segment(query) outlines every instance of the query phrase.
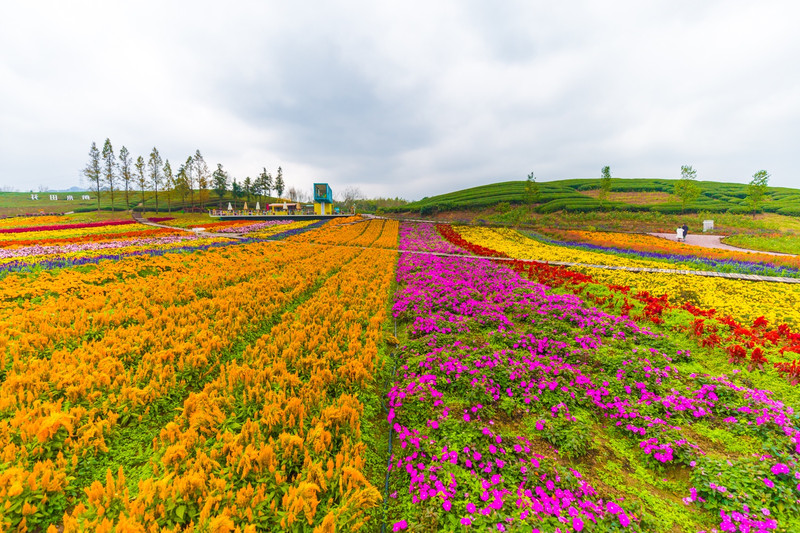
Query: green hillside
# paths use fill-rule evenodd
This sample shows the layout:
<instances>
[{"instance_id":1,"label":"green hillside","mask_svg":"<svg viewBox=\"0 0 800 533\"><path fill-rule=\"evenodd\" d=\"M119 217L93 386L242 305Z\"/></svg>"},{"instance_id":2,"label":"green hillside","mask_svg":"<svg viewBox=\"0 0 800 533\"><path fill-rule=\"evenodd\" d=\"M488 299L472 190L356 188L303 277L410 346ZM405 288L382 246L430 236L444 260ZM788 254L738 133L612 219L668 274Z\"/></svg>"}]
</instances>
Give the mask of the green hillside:
<instances>
[{"instance_id":1,"label":"green hillside","mask_svg":"<svg viewBox=\"0 0 800 533\"><path fill-rule=\"evenodd\" d=\"M679 198L672 196L677 180L636 178L628 179L613 178L611 194L607 201L601 201L589 194L599 189L599 179L570 179L538 183L539 197L534 210L540 213L552 213L558 211L573 211L582 212L600 210L650 211L668 214L681 213L682 207ZM499 203L520 204L524 203L525 181L509 181L471 188L419 200L390 210L394 212L418 212L423 215L444 211L489 207ZM685 206L687 212L716 212L749 213L746 201L748 184L696 181L701 191L700 197ZM761 211L800 217L800 190L781 187L769 187L764 201L760 206ZM654 203L651 198L638 200L635 193L643 193L642 197L655 193L662 193L662 200ZM634 193L626 195L624 201L618 199L619 193Z\"/></svg>"},{"instance_id":2,"label":"green hillside","mask_svg":"<svg viewBox=\"0 0 800 533\"><path fill-rule=\"evenodd\" d=\"M98 206L96 191L80 191L67 193L61 192L56 193L46 192L38 193L38 200L31 199L31 193L11 192L0 192L0 217L42 214L61 214L71 212L87 212L96 210ZM200 191L195 191L193 203L188 196L184 200L175 192L158 191L158 212L177 211L190 208L193 204L197 210L201 205L207 209L218 207L219 199L212 191L204 190L201 195ZM126 211L130 209L141 211L142 195L141 191L131 191L128 196L128 203L126 204L124 191L115 191L113 207L114 211ZM254 208L256 200L264 203L277 200L272 197L241 197L235 200L229 190L222 199L224 207L230 201L240 208L246 200ZM156 212L156 201L154 191L145 191L145 211ZM109 191L102 191L100 198L100 210L111 211L113 206ZM58 200L50 200L50 194L56 195ZM82 195L89 195L91 200L83 200ZM68 200L67 196L72 196L73 200Z\"/></svg>"}]
</instances>

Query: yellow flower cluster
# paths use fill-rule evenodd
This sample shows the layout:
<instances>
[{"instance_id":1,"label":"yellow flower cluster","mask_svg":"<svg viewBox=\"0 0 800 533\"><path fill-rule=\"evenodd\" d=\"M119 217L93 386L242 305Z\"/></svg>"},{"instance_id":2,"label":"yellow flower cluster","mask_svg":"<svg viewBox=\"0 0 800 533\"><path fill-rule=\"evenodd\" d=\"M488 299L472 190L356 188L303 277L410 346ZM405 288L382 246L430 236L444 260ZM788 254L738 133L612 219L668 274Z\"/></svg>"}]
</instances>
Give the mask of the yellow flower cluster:
<instances>
[{"instance_id":1,"label":"yellow flower cluster","mask_svg":"<svg viewBox=\"0 0 800 533\"><path fill-rule=\"evenodd\" d=\"M687 302L704 309L716 309L721 315L729 315L743 323L750 323L759 316L763 316L773 323L786 323L795 328L800 326L800 284L790 284L759 282L711 277L663 273L634 272L582 267L572 268L590 275L600 283L628 286L637 291L647 291L656 296L667 294L671 303L679 306ZM510 257L542 261L558 261L615 266L654 266L637 264L641 262L593 252L569 249L547 245L525 237L514 231L505 229L469 228L457 228L458 232L470 242L505 253Z\"/></svg>"},{"instance_id":2,"label":"yellow flower cluster","mask_svg":"<svg viewBox=\"0 0 800 533\"><path fill-rule=\"evenodd\" d=\"M399 223L395 221L376 219L365 220L358 216L344 219L335 219L313 231L291 237L287 240L294 242L312 242L324 244L397 249L399 230Z\"/></svg>"},{"instance_id":3,"label":"yellow flower cluster","mask_svg":"<svg viewBox=\"0 0 800 533\"><path fill-rule=\"evenodd\" d=\"M92 235L105 235L126 234L151 230L156 228L142 224L134 223L132 224L116 225L82 228L71 228L32 232L8 233L4 233L0 234L0 242L10 244L20 241L25 241L26 243L31 240L44 241L51 239L72 239L76 241L84 237ZM166 230L160 231L161 235L167 235L180 233L181 232Z\"/></svg>"},{"instance_id":4,"label":"yellow flower cluster","mask_svg":"<svg viewBox=\"0 0 800 533\"><path fill-rule=\"evenodd\" d=\"M633 259L596 252L580 250L553 245L537 241L524 236L514 230L502 228L458 227L457 232L470 242L505 253L513 257L541 261L551 261L633 267L650 268L665 268L665 263L640 259Z\"/></svg>"},{"instance_id":5,"label":"yellow flower cluster","mask_svg":"<svg viewBox=\"0 0 800 533\"><path fill-rule=\"evenodd\" d=\"M58 215L49 215L45 216L15 217L0 219L0 229L41 226L59 224L65 224L71 221L68 216Z\"/></svg>"},{"instance_id":6,"label":"yellow flower cluster","mask_svg":"<svg viewBox=\"0 0 800 533\"><path fill-rule=\"evenodd\" d=\"M667 253L690 255L701 255L706 258L720 260L753 261L769 263L794 267L800 267L800 258L793 256L777 256L753 252L718 249L704 248L649 235L611 232L597 232L573 230L553 230L550 232L564 240L574 242L583 242L604 246L648 252Z\"/></svg>"}]
</instances>

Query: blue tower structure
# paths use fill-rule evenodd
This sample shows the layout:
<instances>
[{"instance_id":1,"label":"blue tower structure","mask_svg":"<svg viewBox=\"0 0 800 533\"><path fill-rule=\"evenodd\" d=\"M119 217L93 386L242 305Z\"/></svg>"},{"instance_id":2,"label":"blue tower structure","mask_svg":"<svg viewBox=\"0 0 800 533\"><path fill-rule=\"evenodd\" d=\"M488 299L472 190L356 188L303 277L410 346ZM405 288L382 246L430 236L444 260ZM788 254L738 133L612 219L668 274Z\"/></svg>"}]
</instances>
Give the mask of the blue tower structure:
<instances>
[{"instance_id":1,"label":"blue tower structure","mask_svg":"<svg viewBox=\"0 0 800 533\"><path fill-rule=\"evenodd\" d=\"M332 192L330 186L326 183L313 183L314 195L314 212L318 215L331 215L334 211Z\"/></svg>"}]
</instances>

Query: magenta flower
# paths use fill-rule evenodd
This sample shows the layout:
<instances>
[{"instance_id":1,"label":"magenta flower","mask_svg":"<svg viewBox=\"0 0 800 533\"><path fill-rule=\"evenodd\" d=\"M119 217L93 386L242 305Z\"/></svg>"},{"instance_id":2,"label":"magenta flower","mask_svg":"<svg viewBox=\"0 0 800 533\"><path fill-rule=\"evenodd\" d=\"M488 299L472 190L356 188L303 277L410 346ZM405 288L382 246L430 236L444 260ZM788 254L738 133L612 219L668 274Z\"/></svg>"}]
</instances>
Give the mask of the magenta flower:
<instances>
[{"instance_id":1,"label":"magenta flower","mask_svg":"<svg viewBox=\"0 0 800 533\"><path fill-rule=\"evenodd\" d=\"M476 511L476 507L472 502L468 502L466 506L466 510L471 514L475 513Z\"/></svg>"},{"instance_id":2,"label":"magenta flower","mask_svg":"<svg viewBox=\"0 0 800 533\"><path fill-rule=\"evenodd\" d=\"M405 529L409 526L408 525L406 520L402 520L395 523L394 523L393 527L393 531L395 532L400 531Z\"/></svg>"},{"instance_id":3,"label":"magenta flower","mask_svg":"<svg viewBox=\"0 0 800 533\"><path fill-rule=\"evenodd\" d=\"M623 527L628 527L629 523L630 525L630 520L627 514L623 511L618 514L618 518L620 523Z\"/></svg>"},{"instance_id":4,"label":"magenta flower","mask_svg":"<svg viewBox=\"0 0 800 533\"><path fill-rule=\"evenodd\" d=\"M788 474L790 473L790 470L788 466L782 463L777 463L771 468L771 472L775 475Z\"/></svg>"},{"instance_id":5,"label":"magenta flower","mask_svg":"<svg viewBox=\"0 0 800 533\"><path fill-rule=\"evenodd\" d=\"M774 484L773 481L767 478L763 478L763 481L766 486L770 488L774 488Z\"/></svg>"},{"instance_id":6,"label":"magenta flower","mask_svg":"<svg viewBox=\"0 0 800 533\"><path fill-rule=\"evenodd\" d=\"M622 512L622 508L620 506L613 502L609 501L606 506L607 512L614 514L618 514L618 513Z\"/></svg>"},{"instance_id":7,"label":"magenta flower","mask_svg":"<svg viewBox=\"0 0 800 533\"><path fill-rule=\"evenodd\" d=\"M572 524L573 529L577 532L578 532L582 531L584 527L584 523L583 522L580 518L576 516L577 517L573 517Z\"/></svg>"}]
</instances>

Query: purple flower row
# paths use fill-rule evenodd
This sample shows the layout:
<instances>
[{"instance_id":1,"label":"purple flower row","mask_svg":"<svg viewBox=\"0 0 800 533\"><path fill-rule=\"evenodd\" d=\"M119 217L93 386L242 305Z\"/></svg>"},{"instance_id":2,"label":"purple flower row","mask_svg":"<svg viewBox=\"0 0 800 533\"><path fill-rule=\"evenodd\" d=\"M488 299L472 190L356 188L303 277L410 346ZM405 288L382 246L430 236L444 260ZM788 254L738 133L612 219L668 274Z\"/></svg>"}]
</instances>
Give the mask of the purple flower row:
<instances>
[{"instance_id":1,"label":"purple flower row","mask_svg":"<svg viewBox=\"0 0 800 533\"><path fill-rule=\"evenodd\" d=\"M277 220L273 220L242 226L227 227L216 231L219 233L234 233L239 234L255 232L272 226L289 224L293 222L292 220L286 220L281 219Z\"/></svg>"},{"instance_id":2,"label":"purple flower row","mask_svg":"<svg viewBox=\"0 0 800 533\"><path fill-rule=\"evenodd\" d=\"M187 234L186 235L146 238L123 239L111 241L107 241L80 243L70 243L55 245L34 245L11 248L0 248L0 259L65 254L142 246L160 246L205 238L203 236Z\"/></svg>"}]
</instances>

